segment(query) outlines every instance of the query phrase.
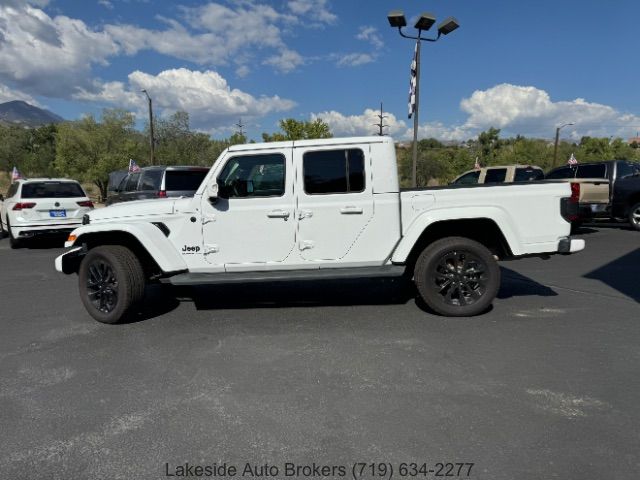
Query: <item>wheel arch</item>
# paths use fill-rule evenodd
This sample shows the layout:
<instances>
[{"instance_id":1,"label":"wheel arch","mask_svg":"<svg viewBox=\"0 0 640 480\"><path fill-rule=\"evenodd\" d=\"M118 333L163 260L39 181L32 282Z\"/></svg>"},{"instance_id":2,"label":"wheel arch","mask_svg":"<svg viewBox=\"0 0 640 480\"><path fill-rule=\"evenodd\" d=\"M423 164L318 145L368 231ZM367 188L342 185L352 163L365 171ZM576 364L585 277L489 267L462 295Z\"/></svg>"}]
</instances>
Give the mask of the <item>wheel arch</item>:
<instances>
[{"instance_id":1,"label":"wheel arch","mask_svg":"<svg viewBox=\"0 0 640 480\"><path fill-rule=\"evenodd\" d=\"M83 246L83 254L99 245L119 245L129 248L137 257L143 266L145 273L148 277L159 276L168 273L186 270L186 264L182 258L160 228L150 223L138 225L121 225L122 228L114 227L97 228L89 226L76 229L72 234L76 237L71 246ZM63 260L64 273L76 273L83 255L71 255Z\"/></svg>"},{"instance_id":2,"label":"wheel arch","mask_svg":"<svg viewBox=\"0 0 640 480\"><path fill-rule=\"evenodd\" d=\"M487 218L470 218L468 219L462 219L444 220L433 222L424 229L415 242L409 252L404 262L407 266L408 271L412 271L419 254L430 244L445 237L462 237L474 240L488 248L492 254L502 259L512 257L513 253L510 246L498 224L493 219Z\"/></svg>"}]
</instances>

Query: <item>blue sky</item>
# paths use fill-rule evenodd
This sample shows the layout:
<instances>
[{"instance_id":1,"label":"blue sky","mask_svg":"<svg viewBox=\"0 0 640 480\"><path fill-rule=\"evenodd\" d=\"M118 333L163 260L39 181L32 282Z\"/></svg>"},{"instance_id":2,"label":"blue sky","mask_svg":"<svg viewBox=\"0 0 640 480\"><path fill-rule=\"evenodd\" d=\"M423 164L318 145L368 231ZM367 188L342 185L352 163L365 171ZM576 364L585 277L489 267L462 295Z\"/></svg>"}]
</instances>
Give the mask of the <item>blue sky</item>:
<instances>
[{"instance_id":1,"label":"blue sky","mask_svg":"<svg viewBox=\"0 0 640 480\"><path fill-rule=\"evenodd\" d=\"M157 115L168 115L177 110L189 111L193 127L217 138L228 136L241 117L250 138L259 139L261 131L274 132L279 118L324 118L337 136L372 134L380 101L388 114L389 134L404 140L412 133L406 111L409 67L414 45L388 26L386 15L392 9L403 9L411 26L420 12L431 12L439 19L456 16L462 27L438 42L423 44L420 121L420 135L454 141L472 138L491 125L502 129L504 135L552 137L557 125L575 122L563 130L563 136L578 139L583 135L631 137L640 131L640 97L637 93L636 27L640 9L639 1L539 0L534 2L457 0L277 0L155 1L135 0L0 0L0 102L18 98L46 107L70 120L111 106L130 109L144 122L147 104L139 90L146 88L153 97Z\"/></svg>"}]
</instances>

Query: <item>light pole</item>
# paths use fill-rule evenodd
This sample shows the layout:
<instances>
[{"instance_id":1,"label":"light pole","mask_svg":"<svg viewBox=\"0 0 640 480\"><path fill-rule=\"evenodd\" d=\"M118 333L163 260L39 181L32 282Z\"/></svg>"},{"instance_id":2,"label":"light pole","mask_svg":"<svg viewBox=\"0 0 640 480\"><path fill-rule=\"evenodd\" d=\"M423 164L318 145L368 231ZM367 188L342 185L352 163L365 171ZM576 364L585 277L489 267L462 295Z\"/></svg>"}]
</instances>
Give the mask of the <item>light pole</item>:
<instances>
[{"instance_id":1,"label":"light pole","mask_svg":"<svg viewBox=\"0 0 640 480\"><path fill-rule=\"evenodd\" d=\"M416 40L415 60L416 64L415 69L415 98L413 112L410 110L409 117L413 113L414 117L412 159L412 186L417 187L417 144L418 126L419 96L421 41L435 42L443 35L447 35L458 28L459 24L454 17L449 17L442 22L438 27L438 32L435 38L421 37L422 31L428 31L435 22L435 16L429 13L423 13L414 26L418 31L417 36L406 35L401 29L406 26L406 20L402 11L396 10L388 13L388 20L391 27L397 28L400 35L405 38ZM410 104L413 91L413 86L410 92Z\"/></svg>"},{"instance_id":2,"label":"light pole","mask_svg":"<svg viewBox=\"0 0 640 480\"><path fill-rule=\"evenodd\" d=\"M146 96L148 100L149 121L150 139L150 165L155 165L155 157L154 153L155 147L154 132L153 115L152 104L152 100L148 93L146 89L141 90Z\"/></svg>"},{"instance_id":3,"label":"light pole","mask_svg":"<svg viewBox=\"0 0 640 480\"><path fill-rule=\"evenodd\" d=\"M560 131L563 127L574 125L573 121L572 123L567 123L557 127L555 137L554 150L553 167L556 167L557 159L557 153L559 141L559 137Z\"/></svg>"}]
</instances>

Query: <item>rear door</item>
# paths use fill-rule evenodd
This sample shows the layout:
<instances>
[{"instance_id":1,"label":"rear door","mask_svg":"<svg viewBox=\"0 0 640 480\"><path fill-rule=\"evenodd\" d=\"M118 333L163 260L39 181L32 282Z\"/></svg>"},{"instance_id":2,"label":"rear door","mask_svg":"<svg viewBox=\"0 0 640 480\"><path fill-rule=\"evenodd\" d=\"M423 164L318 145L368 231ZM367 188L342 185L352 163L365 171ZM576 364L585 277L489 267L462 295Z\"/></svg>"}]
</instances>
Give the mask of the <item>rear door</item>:
<instances>
[{"instance_id":1,"label":"rear door","mask_svg":"<svg viewBox=\"0 0 640 480\"><path fill-rule=\"evenodd\" d=\"M297 247L301 252L301 257L307 261L339 260L345 256L372 219L374 212L374 206L371 176L370 152L361 148L327 146L329 147L299 147L294 149L294 162L298 170L296 189L298 206L298 236Z\"/></svg>"},{"instance_id":2,"label":"rear door","mask_svg":"<svg viewBox=\"0 0 640 480\"><path fill-rule=\"evenodd\" d=\"M23 184L20 193L20 203L36 204L29 208L25 208L20 212L20 216L31 225L57 223L78 223L88 208L88 197L77 182L44 181L42 182L28 182Z\"/></svg>"}]
</instances>

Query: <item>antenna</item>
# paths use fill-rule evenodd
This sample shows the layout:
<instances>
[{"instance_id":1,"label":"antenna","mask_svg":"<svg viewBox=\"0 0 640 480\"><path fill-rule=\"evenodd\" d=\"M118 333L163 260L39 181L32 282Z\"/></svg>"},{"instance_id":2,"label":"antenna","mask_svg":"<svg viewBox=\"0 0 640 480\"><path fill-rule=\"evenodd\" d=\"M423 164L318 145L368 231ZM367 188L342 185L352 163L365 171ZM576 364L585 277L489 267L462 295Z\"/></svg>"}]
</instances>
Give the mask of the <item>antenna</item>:
<instances>
[{"instance_id":1,"label":"antenna","mask_svg":"<svg viewBox=\"0 0 640 480\"><path fill-rule=\"evenodd\" d=\"M233 124L238 127L238 135L243 136L244 136L244 134L243 127L247 125L243 124L241 118L240 118L238 122L239 123Z\"/></svg>"},{"instance_id":2,"label":"antenna","mask_svg":"<svg viewBox=\"0 0 640 480\"><path fill-rule=\"evenodd\" d=\"M376 134L383 137L385 134L383 129L390 127L386 124L384 124L384 119L389 117L386 115L384 115L383 108L383 104L381 101L380 106L380 114L376 115L379 119L379 123L372 124L378 127L380 131Z\"/></svg>"}]
</instances>

